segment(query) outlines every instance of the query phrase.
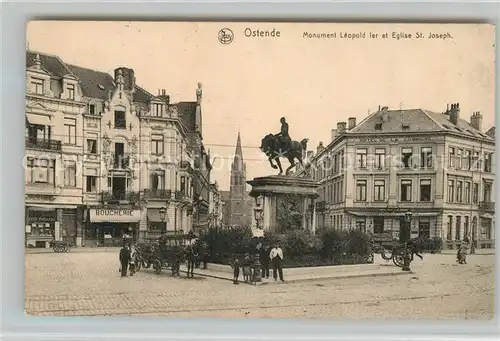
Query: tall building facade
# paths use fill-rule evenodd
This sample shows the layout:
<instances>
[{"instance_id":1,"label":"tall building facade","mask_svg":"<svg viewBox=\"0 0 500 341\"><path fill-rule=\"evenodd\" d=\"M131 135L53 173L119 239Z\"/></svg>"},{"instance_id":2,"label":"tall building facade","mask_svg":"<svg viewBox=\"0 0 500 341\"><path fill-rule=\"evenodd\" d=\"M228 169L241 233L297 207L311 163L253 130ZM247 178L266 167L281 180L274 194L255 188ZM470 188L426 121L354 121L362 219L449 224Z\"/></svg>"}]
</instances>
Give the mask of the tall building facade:
<instances>
[{"instance_id":1,"label":"tall building facade","mask_svg":"<svg viewBox=\"0 0 500 341\"><path fill-rule=\"evenodd\" d=\"M134 70L121 66L114 70L114 75L65 63L59 57L27 51L26 132L26 244L34 246L46 246L51 239L74 241L77 246L88 246L118 243L125 233L139 239L156 238L163 232L187 232L193 228L193 216L199 217L200 207L208 206L210 193L203 194L199 184L200 173L204 181L209 181L210 161L201 140L201 107L202 89L200 83L196 91L196 101L173 103L164 89L153 95L137 85Z\"/></svg>"},{"instance_id":2,"label":"tall building facade","mask_svg":"<svg viewBox=\"0 0 500 341\"><path fill-rule=\"evenodd\" d=\"M238 133L236 147L233 161L231 167L230 190L223 194L225 203L224 208L225 212L224 217L225 224L229 226L250 226L252 221L252 204L253 200L249 195L246 182L246 165L244 161L243 156L240 133Z\"/></svg>"},{"instance_id":3,"label":"tall building facade","mask_svg":"<svg viewBox=\"0 0 500 341\"><path fill-rule=\"evenodd\" d=\"M407 211L412 212L411 237L442 238L444 248L457 248L465 236L475 242L480 249L494 247L495 232L494 225L494 160L495 140L482 132L482 116L478 111L471 114L469 122L462 119L459 104L454 104L441 114L422 109L389 110L386 106L366 118L357 126L355 118L350 118L348 122L339 122L336 129L332 131L332 141L325 147L321 142L314 154L310 152L306 166L298 175L307 175L320 182L320 199L309 205L308 226L312 227L313 215L316 219L315 228L360 229L381 238L398 238L402 224L402 219Z\"/></svg>"}]
</instances>

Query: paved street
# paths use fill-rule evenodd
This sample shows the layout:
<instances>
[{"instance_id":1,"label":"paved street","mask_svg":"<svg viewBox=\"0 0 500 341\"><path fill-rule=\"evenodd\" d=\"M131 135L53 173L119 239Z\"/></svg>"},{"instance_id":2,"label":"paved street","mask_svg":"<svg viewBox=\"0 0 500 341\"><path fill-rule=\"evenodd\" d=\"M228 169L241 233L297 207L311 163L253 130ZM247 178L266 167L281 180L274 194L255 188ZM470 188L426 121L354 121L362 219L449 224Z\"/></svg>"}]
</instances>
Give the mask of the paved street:
<instances>
[{"instance_id":1,"label":"paved street","mask_svg":"<svg viewBox=\"0 0 500 341\"><path fill-rule=\"evenodd\" d=\"M458 266L453 255L424 255L424 261L416 260L412 265L414 275L364 278L337 279L263 286L234 285L229 281L207 278L171 278L167 271L158 276L151 270L142 270L134 277L120 278L118 271L118 254L111 252L88 252L61 254L52 253L36 254L26 254L26 312L35 315L147 315L189 317L303 317L347 319L377 318L384 319L489 319L494 317L494 255L478 255L468 256L468 265ZM382 264L392 265L376 258Z\"/></svg>"}]
</instances>

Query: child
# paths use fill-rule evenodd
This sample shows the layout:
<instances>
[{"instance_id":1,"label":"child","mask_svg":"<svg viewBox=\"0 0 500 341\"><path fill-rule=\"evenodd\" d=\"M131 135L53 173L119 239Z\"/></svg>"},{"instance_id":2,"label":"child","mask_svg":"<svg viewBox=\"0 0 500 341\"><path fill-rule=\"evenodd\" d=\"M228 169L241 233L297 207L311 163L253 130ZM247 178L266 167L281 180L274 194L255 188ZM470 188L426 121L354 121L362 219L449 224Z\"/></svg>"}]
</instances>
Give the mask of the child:
<instances>
[{"instance_id":1,"label":"child","mask_svg":"<svg viewBox=\"0 0 500 341\"><path fill-rule=\"evenodd\" d=\"M235 284L239 284L239 274L240 270L239 263L239 259L237 258L236 257L231 265L231 266L233 269L233 273L234 277L233 282Z\"/></svg>"}]
</instances>

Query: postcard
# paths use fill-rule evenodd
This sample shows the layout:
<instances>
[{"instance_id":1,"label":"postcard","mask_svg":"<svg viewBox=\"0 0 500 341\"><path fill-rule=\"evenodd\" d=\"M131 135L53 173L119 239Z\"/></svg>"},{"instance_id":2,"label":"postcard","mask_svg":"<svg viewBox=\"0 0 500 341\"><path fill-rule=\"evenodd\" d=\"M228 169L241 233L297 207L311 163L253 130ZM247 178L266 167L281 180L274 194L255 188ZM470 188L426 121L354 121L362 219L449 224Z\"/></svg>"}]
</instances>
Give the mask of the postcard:
<instances>
[{"instance_id":1,"label":"postcard","mask_svg":"<svg viewBox=\"0 0 500 341\"><path fill-rule=\"evenodd\" d=\"M492 24L410 24L215 22L32 21L27 24L25 111L25 313L40 316L139 316L358 319L490 320L494 317L495 239L495 38Z\"/></svg>"}]
</instances>

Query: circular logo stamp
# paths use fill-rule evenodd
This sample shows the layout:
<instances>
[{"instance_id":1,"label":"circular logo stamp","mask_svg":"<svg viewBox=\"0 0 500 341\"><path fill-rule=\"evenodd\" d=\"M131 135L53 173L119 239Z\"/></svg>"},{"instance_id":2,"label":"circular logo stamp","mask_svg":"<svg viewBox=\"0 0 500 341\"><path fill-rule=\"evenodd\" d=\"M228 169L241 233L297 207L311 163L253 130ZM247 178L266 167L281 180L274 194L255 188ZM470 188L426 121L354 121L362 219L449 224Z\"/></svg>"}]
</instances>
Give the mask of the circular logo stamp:
<instances>
[{"instance_id":1,"label":"circular logo stamp","mask_svg":"<svg viewBox=\"0 0 500 341\"><path fill-rule=\"evenodd\" d=\"M232 30L228 28L224 28L220 30L218 34L218 39L220 43L225 44L230 44L234 39L234 34Z\"/></svg>"}]
</instances>

